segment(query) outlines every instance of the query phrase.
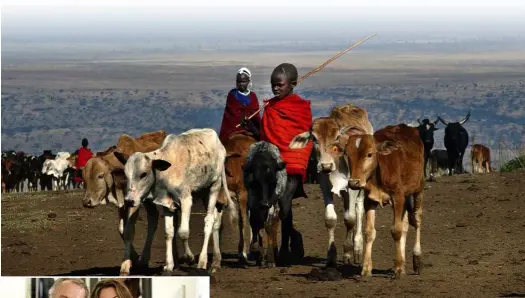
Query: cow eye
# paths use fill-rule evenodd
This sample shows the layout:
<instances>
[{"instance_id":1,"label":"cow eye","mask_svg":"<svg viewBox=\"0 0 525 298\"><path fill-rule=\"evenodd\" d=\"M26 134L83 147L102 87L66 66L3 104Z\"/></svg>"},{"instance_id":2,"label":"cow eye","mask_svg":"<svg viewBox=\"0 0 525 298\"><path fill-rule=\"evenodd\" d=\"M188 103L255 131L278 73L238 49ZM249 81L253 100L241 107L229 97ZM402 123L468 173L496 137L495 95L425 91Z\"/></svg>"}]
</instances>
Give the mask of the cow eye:
<instances>
[{"instance_id":1,"label":"cow eye","mask_svg":"<svg viewBox=\"0 0 525 298\"><path fill-rule=\"evenodd\" d=\"M98 177L99 179L103 179L104 178L104 174L102 173L103 174L99 174Z\"/></svg>"},{"instance_id":2,"label":"cow eye","mask_svg":"<svg viewBox=\"0 0 525 298\"><path fill-rule=\"evenodd\" d=\"M142 179L146 177L147 173L145 172L140 175L140 179Z\"/></svg>"},{"instance_id":3,"label":"cow eye","mask_svg":"<svg viewBox=\"0 0 525 298\"><path fill-rule=\"evenodd\" d=\"M369 158L371 158L373 154L372 153L368 153L367 156Z\"/></svg>"},{"instance_id":4,"label":"cow eye","mask_svg":"<svg viewBox=\"0 0 525 298\"><path fill-rule=\"evenodd\" d=\"M339 150L338 146L334 145L333 145L331 149L332 149L333 152L339 152Z\"/></svg>"}]
</instances>

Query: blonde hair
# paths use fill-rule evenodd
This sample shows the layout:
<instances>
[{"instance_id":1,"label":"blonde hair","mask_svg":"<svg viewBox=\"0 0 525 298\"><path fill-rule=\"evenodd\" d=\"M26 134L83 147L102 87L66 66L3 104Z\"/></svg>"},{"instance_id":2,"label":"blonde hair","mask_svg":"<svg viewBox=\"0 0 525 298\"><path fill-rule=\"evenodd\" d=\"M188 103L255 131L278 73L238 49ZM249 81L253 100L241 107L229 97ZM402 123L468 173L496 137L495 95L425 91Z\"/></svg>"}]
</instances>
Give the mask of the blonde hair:
<instances>
[{"instance_id":1,"label":"blonde hair","mask_svg":"<svg viewBox=\"0 0 525 298\"><path fill-rule=\"evenodd\" d=\"M48 296L52 298L55 290L61 283L65 282L69 282L74 283L74 284L83 288L85 293L84 297L87 298L89 297L89 290L86 285L85 281L80 278L61 278L57 279L49 290L48 292Z\"/></svg>"},{"instance_id":2,"label":"blonde hair","mask_svg":"<svg viewBox=\"0 0 525 298\"><path fill-rule=\"evenodd\" d=\"M110 288L114 288L119 298L133 298L132 293L131 295L130 291L124 283L123 281L116 279L106 279L99 281L95 286L91 294L90 298L99 298L100 294L103 289Z\"/></svg>"}]
</instances>

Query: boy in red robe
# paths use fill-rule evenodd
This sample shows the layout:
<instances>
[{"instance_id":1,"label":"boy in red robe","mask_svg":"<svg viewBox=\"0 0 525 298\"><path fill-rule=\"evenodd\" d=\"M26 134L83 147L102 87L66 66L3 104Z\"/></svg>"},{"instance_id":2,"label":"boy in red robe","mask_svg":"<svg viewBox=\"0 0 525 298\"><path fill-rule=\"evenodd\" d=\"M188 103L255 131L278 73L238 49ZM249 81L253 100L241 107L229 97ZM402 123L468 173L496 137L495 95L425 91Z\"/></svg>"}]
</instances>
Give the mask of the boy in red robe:
<instances>
[{"instance_id":1,"label":"boy in red robe","mask_svg":"<svg viewBox=\"0 0 525 298\"><path fill-rule=\"evenodd\" d=\"M271 76L271 85L274 96L269 102L263 113L261 125L260 139L276 146L279 150L282 158L286 165L286 170L288 175L286 189L280 202L280 217L282 221L281 229L282 239L278 258L281 264L286 264L289 259L289 250L292 254L291 257L295 260L301 259L304 255L304 251L301 234L293 228L292 199L300 197L307 197L302 186L306 179L306 172L313 145L311 141L305 148L297 150L288 147L294 136L310 129L312 122L312 114L310 102L293 93L293 89L297 86L298 72L294 65L287 63L283 63L276 67ZM288 247L291 239L290 251Z\"/></svg>"},{"instance_id":2,"label":"boy in red robe","mask_svg":"<svg viewBox=\"0 0 525 298\"><path fill-rule=\"evenodd\" d=\"M74 178L74 183L78 186L79 183L83 182L82 175L82 168L85 166L89 159L91 159L93 155L92 151L88 148L88 141L85 137L83 140L82 138L82 146L78 151L78 156L76 162L75 169L76 167L76 174Z\"/></svg>"},{"instance_id":3,"label":"boy in red robe","mask_svg":"<svg viewBox=\"0 0 525 298\"><path fill-rule=\"evenodd\" d=\"M237 128L236 126L243 120L255 112L259 109L259 103L255 92L251 91L251 73L247 68L243 67L238 72L236 78L236 88L232 89L228 94L220 131L219 138L224 145L232 134L238 132L247 131L253 133L257 140L259 137L259 131L261 118L259 114L248 121L244 121L245 125Z\"/></svg>"}]
</instances>

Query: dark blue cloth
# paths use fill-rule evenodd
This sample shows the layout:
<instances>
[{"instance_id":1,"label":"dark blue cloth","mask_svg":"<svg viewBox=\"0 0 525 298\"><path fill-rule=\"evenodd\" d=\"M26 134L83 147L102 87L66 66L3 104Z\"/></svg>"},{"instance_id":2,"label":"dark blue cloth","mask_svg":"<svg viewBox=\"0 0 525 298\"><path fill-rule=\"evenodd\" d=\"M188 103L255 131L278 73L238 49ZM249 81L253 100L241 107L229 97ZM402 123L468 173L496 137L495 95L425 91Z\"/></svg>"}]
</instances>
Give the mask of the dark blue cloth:
<instances>
[{"instance_id":1,"label":"dark blue cloth","mask_svg":"<svg viewBox=\"0 0 525 298\"><path fill-rule=\"evenodd\" d=\"M234 96L239 102L245 106L246 106L250 103L251 99L250 94L246 95L241 94L238 90L236 88L232 90L232 92Z\"/></svg>"}]
</instances>

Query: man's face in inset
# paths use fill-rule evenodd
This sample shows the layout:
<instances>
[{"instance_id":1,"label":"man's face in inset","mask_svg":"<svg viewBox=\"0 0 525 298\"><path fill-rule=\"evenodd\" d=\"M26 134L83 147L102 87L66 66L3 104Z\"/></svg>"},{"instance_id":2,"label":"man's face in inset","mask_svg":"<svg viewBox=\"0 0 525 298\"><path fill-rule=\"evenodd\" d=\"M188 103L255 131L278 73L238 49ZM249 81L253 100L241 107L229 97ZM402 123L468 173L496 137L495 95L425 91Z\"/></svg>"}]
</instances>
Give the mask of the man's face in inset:
<instances>
[{"instance_id":1,"label":"man's face in inset","mask_svg":"<svg viewBox=\"0 0 525 298\"><path fill-rule=\"evenodd\" d=\"M87 296L84 288L70 281L65 281L61 283L55 288L55 289L51 298L84 298Z\"/></svg>"}]
</instances>

